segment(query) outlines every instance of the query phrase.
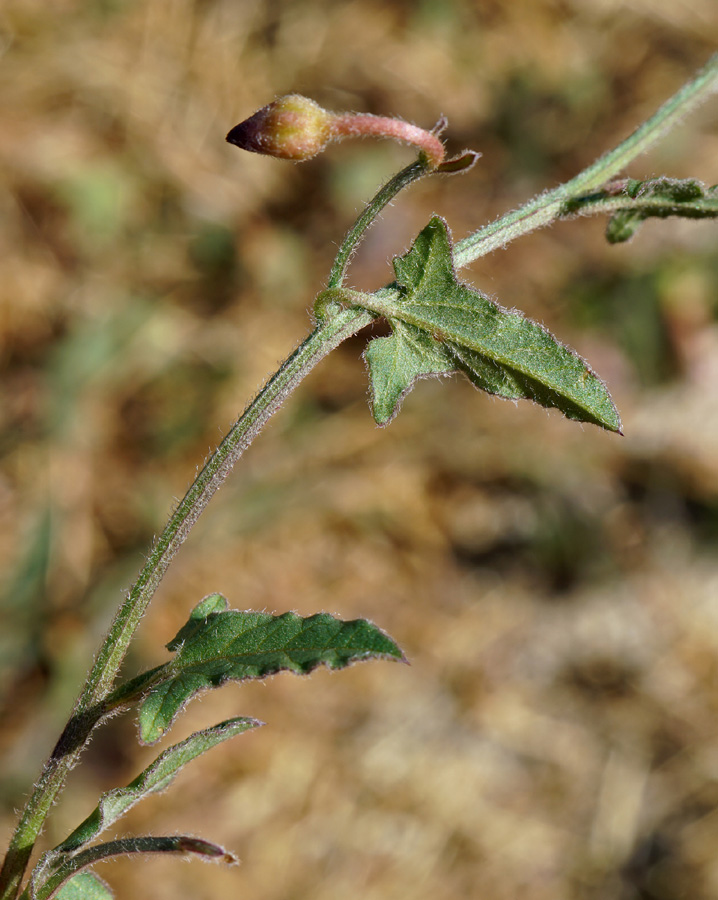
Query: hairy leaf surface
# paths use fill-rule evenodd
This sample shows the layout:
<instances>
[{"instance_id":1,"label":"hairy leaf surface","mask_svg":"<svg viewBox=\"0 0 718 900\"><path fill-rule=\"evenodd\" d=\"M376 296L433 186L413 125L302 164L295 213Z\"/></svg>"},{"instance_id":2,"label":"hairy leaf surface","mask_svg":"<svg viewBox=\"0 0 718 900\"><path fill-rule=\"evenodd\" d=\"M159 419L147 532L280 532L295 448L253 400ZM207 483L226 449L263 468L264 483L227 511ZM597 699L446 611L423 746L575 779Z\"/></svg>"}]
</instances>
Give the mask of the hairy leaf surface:
<instances>
[{"instance_id":1,"label":"hairy leaf surface","mask_svg":"<svg viewBox=\"0 0 718 900\"><path fill-rule=\"evenodd\" d=\"M173 835L169 836L140 836L115 840L93 845L69 852L45 854L45 858L51 857L48 864L41 863L35 870L29 886L30 897L34 900L49 900L59 890L71 890L70 886L90 893L68 893L64 900L109 900L113 895L99 878L92 876L93 881L86 877L79 880L79 873L98 862L114 857L142 854L192 854L206 860L223 861L229 864L237 863L236 858L219 845L188 835ZM105 893L100 892L100 886L105 887Z\"/></svg>"},{"instance_id":2,"label":"hairy leaf surface","mask_svg":"<svg viewBox=\"0 0 718 900\"><path fill-rule=\"evenodd\" d=\"M712 218L718 217L718 186L707 188L696 179L679 179L659 178L646 181L629 180L620 195L632 203L624 209L620 209L610 217L606 230L607 240L611 243L620 243L629 240L647 218L665 218L676 216L695 219ZM616 196L611 196L608 201L615 202Z\"/></svg>"},{"instance_id":3,"label":"hairy leaf surface","mask_svg":"<svg viewBox=\"0 0 718 900\"><path fill-rule=\"evenodd\" d=\"M152 744L164 734L188 700L199 692L233 681L260 679L284 670L306 675L320 665L338 670L354 662L374 658L404 659L400 649L380 628L365 620L342 621L324 613L303 618L292 612L277 616L264 613L226 610L227 600L216 594L205 599L192 613L188 622L167 646L176 653L174 660L166 665L166 676L142 702L139 716L141 741Z\"/></svg>"},{"instance_id":4,"label":"hairy leaf surface","mask_svg":"<svg viewBox=\"0 0 718 900\"><path fill-rule=\"evenodd\" d=\"M397 413L403 398L412 388L417 379L434 375L447 375L457 370L457 365L448 348L421 329L398 320L394 318L391 322L393 332L390 337L371 339L364 354L370 371L373 415L378 424L387 424Z\"/></svg>"},{"instance_id":5,"label":"hairy leaf surface","mask_svg":"<svg viewBox=\"0 0 718 900\"><path fill-rule=\"evenodd\" d=\"M476 290L456 280L447 226L441 218L435 216L417 237L409 252L393 261L401 296L397 301L389 291L371 295L371 309L384 315L392 325L392 336L371 341L366 353L372 382L374 416L383 425L395 414L399 402L418 378L455 371L464 371L478 388L509 399L527 398L547 407L555 407L569 418L590 422L613 431L621 431L620 419L606 387L579 355L559 342L542 326L517 312L505 310Z\"/></svg>"},{"instance_id":6,"label":"hairy leaf surface","mask_svg":"<svg viewBox=\"0 0 718 900\"><path fill-rule=\"evenodd\" d=\"M92 872L80 872L64 884L55 895L58 900L112 900L114 894L104 882Z\"/></svg>"}]
</instances>

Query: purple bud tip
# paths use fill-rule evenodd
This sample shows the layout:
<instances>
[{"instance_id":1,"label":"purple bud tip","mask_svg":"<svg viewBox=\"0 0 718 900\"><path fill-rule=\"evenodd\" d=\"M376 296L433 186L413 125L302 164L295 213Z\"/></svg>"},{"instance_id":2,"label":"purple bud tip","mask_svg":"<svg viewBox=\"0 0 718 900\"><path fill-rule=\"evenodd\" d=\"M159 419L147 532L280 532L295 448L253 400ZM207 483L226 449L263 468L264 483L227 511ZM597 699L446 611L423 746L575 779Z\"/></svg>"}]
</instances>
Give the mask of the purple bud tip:
<instances>
[{"instance_id":1,"label":"purple bud tip","mask_svg":"<svg viewBox=\"0 0 718 900\"><path fill-rule=\"evenodd\" d=\"M227 135L227 141L245 150L284 159L301 161L311 158L322 150L333 136L332 131L333 116L313 101L299 95L287 95L266 106L233 128Z\"/></svg>"},{"instance_id":2,"label":"purple bud tip","mask_svg":"<svg viewBox=\"0 0 718 900\"><path fill-rule=\"evenodd\" d=\"M264 111L261 110L252 116L231 129L227 135L226 140L230 143L242 149L254 152L263 152L262 127L262 121L264 117Z\"/></svg>"}]
</instances>

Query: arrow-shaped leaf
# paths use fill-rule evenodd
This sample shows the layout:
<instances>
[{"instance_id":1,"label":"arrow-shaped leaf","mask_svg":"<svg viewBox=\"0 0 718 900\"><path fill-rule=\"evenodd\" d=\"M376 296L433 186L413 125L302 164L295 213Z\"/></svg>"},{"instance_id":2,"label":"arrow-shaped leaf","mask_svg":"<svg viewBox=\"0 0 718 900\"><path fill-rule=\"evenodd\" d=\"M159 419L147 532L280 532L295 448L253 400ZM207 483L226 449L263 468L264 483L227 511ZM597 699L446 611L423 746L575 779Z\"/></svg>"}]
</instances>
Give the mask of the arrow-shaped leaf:
<instances>
[{"instance_id":1,"label":"arrow-shaped leaf","mask_svg":"<svg viewBox=\"0 0 718 900\"><path fill-rule=\"evenodd\" d=\"M386 317L392 326L393 336L372 341L366 351L372 383L374 416L381 425L393 416L401 399L417 378L463 370L475 385L488 392L510 399L527 398L547 407L556 407L569 418L590 422L614 431L621 431L620 419L606 387L579 355L559 342L542 326L517 312L505 310L476 290L456 280L449 237L445 221L435 216L417 237L409 252L393 261L401 296L386 290L366 297L368 308Z\"/></svg>"},{"instance_id":2,"label":"arrow-shaped leaf","mask_svg":"<svg viewBox=\"0 0 718 900\"><path fill-rule=\"evenodd\" d=\"M448 375L457 370L456 361L446 346L435 339L425 331L396 319L391 319L392 336L372 339L367 345L365 356L370 373L373 415L378 424L385 425L395 416L405 395L410 391L417 379L431 376Z\"/></svg>"},{"instance_id":3,"label":"arrow-shaped leaf","mask_svg":"<svg viewBox=\"0 0 718 900\"><path fill-rule=\"evenodd\" d=\"M219 595L210 595L194 610L189 621L167 646L177 654L166 667L166 675L142 702L139 715L141 740L145 743L155 742L164 734L188 700L197 693L233 681L260 679L283 670L306 675L321 664L336 670L357 661L375 658L404 659L399 647L379 628L366 620L342 621L324 613L303 618L292 612L277 616L264 613L226 610L227 601Z\"/></svg>"}]
</instances>

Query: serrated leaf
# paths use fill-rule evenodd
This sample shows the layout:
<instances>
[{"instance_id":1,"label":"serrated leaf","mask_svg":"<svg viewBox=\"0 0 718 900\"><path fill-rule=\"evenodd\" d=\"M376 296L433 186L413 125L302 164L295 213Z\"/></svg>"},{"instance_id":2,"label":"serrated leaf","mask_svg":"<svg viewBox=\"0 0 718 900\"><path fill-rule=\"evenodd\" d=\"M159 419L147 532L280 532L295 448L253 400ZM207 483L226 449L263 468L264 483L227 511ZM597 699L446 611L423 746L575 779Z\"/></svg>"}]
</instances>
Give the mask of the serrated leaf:
<instances>
[{"instance_id":1,"label":"serrated leaf","mask_svg":"<svg viewBox=\"0 0 718 900\"><path fill-rule=\"evenodd\" d=\"M474 384L491 393L511 399L524 398L558 409L570 418L593 423L613 431L621 431L620 418L605 386L579 355L555 339L544 327L515 311L505 310L476 290L458 281L454 271L450 240L445 222L439 217L434 217L418 236L409 252L393 261L401 296L395 301L389 293L375 294L370 308L388 318L394 332L391 338L379 339L393 343L380 345L379 352L367 350L374 394L380 401L375 413L378 422L387 421L396 410L396 404L417 378L425 376L428 370L442 374L457 369L467 372ZM414 331L411 352L407 352L405 332L398 335L395 326L399 322L410 326L431 338L423 353L413 350L418 344ZM394 407L388 412L392 397L396 398Z\"/></svg>"},{"instance_id":2,"label":"serrated leaf","mask_svg":"<svg viewBox=\"0 0 718 900\"><path fill-rule=\"evenodd\" d=\"M165 790L180 770L192 760L225 740L262 725L258 720L247 718L235 718L195 733L185 740L170 747L161 754L136 778L126 787L114 789L103 794L96 808L51 854L58 852L66 853L77 849L95 838L104 830L115 822L138 802L151 794Z\"/></svg>"},{"instance_id":3,"label":"serrated leaf","mask_svg":"<svg viewBox=\"0 0 718 900\"><path fill-rule=\"evenodd\" d=\"M324 613L303 618L292 612L277 616L259 612L215 611L199 618L195 609L188 623L170 644L177 651L174 660L166 665L166 677L142 702L139 713L140 737L143 743L153 743L164 734L188 700L199 692L233 681L260 679L284 670L306 675L321 664L336 670L357 661L375 658L404 659L401 650L380 628L365 620L342 621ZM212 595L216 604L218 595Z\"/></svg>"},{"instance_id":4,"label":"serrated leaf","mask_svg":"<svg viewBox=\"0 0 718 900\"><path fill-rule=\"evenodd\" d=\"M58 900L112 900L114 894L102 879L91 872L80 872L64 884L55 895Z\"/></svg>"},{"instance_id":5,"label":"serrated leaf","mask_svg":"<svg viewBox=\"0 0 718 900\"><path fill-rule=\"evenodd\" d=\"M556 403L553 389L547 387L539 380L528 376L515 369L497 364L490 359L465 348L449 343L461 370L475 386L491 394L513 400L528 399L546 408L557 407L567 418L578 421L587 421L607 427L602 423L587 417L585 408L574 403L567 397L563 397L560 406ZM620 430L620 420L619 427L611 430Z\"/></svg>"}]
</instances>

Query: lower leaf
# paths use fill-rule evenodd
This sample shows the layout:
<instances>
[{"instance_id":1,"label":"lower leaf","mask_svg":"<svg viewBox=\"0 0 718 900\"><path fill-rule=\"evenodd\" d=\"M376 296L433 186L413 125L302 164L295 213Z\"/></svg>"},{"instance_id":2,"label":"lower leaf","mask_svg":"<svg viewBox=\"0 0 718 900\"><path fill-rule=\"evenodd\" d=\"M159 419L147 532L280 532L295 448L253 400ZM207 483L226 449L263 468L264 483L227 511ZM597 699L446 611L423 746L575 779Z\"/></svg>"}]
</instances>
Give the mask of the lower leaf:
<instances>
[{"instance_id":1,"label":"lower leaf","mask_svg":"<svg viewBox=\"0 0 718 900\"><path fill-rule=\"evenodd\" d=\"M51 863L63 853L75 851L95 838L141 800L152 794L165 790L184 766L197 757L220 743L263 724L257 720L249 718L235 718L195 733L183 741L168 748L126 787L114 789L103 794L95 810L57 848L45 855L45 861Z\"/></svg>"},{"instance_id":2,"label":"lower leaf","mask_svg":"<svg viewBox=\"0 0 718 900\"><path fill-rule=\"evenodd\" d=\"M227 602L221 595L214 594L202 601L191 615L189 621L167 647L176 651L175 657L165 668L164 675L142 702L139 713L140 737L143 743L154 743L165 733L186 703L199 692L233 681L264 678L280 671L308 674L320 665L338 670L358 661L380 658L405 660L401 650L380 628L365 620L343 621L325 613L303 618L292 612L276 616L259 612L226 610Z\"/></svg>"},{"instance_id":3,"label":"lower leaf","mask_svg":"<svg viewBox=\"0 0 718 900\"><path fill-rule=\"evenodd\" d=\"M82 870L103 860L118 856L154 853L191 854L207 860L222 861L232 864L237 862L236 858L219 845L187 835L143 836L116 840L92 846L76 853L64 854L61 864L49 876L30 884L30 895L33 900L48 900L61 888L69 889L75 881L74 889L96 891L87 895L87 900L105 900L113 895L100 879L93 875L94 882L86 878L76 882ZM84 900L83 894L71 893L64 900ZM105 888L105 894L99 893L99 884Z\"/></svg>"},{"instance_id":4,"label":"lower leaf","mask_svg":"<svg viewBox=\"0 0 718 900\"><path fill-rule=\"evenodd\" d=\"M58 891L56 895L57 900L113 900L114 894L102 879L91 872L80 872L64 884Z\"/></svg>"}]
</instances>

